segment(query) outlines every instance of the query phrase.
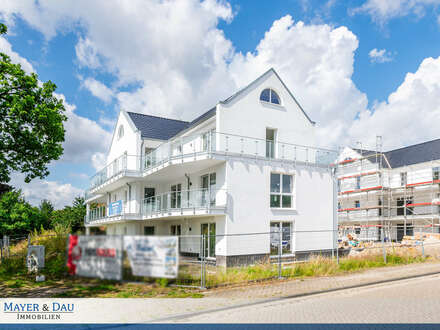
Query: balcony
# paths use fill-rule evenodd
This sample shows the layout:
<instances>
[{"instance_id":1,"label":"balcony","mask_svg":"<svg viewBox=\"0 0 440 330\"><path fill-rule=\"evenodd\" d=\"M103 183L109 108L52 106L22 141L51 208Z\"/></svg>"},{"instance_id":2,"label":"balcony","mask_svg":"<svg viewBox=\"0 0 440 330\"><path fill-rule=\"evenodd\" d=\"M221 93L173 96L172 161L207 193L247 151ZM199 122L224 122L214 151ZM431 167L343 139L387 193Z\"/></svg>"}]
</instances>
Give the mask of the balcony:
<instances>
[{"instance_id":1,"label":"balcony","mask_svg":"<svg viewBox=\"0 0 440 330\"><path fill-rule=\"evenodd\" d=\"M147 175L167 166L177 164L226 156L235 156L256 159L268 159L280 161L286 161L310 165L329 167L337 157L337 152L332 150L305 146L281 142L210 131L206 133L192 136L179 138L162 144L144 157L143 166L144 173Z\"/></svg>"},{"instance_id":2,"label":"balcony","mask_svg":"<svg viewBox=\"0 0 440 330\"><path fill-rule=\"evenodd\" d=\"M251 159L270 160L281 162L292 162L296 164L302 164L323 167L331 166L337 157L337 152L332 150L305 146L281 142L210 131L202 134L198 134L185 137L180 137L162 144L143 157L123 154L91 178L91 183L88 193L93 195L114 189L117 184L128 182L141 177L145 177L159 171L164 168L185 163L192 163L192 170L196 171L210 166L214 166L229 157L238 157ZM183 168L180 174L174 168L166 173L162 173L164 177L170 179L170 175L181 176L186 172Z\"/></svg>"},{"instance_id":3,"label":"balcony","mask_svg":"<svg viewBox=\"0 0 440 330\"><path fill-rule=\"evenodd\" d=\"M227 203L227 191L223 189L216 190L204 189L194 190L172 191L144 199L142 203L142 215L143 219L150 219L168 217L174 218L184 216L197 216L221 214L225 214Z\"/></svg>"},{"instance_id":4,"label":"balcony","mask_svg":"<svg viewBox=\"0 0 440 330\"><path fill-rule=\"evenodd\" d=\"M92 209L90 209L84 220L85 225L96 225L104 223L115 222L129 220L138 220L141 218L141 214L137 212L130 212L127 203L121 200L109 204Z\"/></svg>"},{"instance_id":5,"label":"balcony","mask_svg":"<svg viewBox=\"0 0 440 330\"><path fill-rule=\"evenodd\" d=\"M88 197L94 194L98 188L104 185L108 185L122 178L137 178L142 176L142 164L141 157L132 155L123 154L101 170L94 175L91 179L90 187L87 192Z\"/></svg>"}]
</instances>

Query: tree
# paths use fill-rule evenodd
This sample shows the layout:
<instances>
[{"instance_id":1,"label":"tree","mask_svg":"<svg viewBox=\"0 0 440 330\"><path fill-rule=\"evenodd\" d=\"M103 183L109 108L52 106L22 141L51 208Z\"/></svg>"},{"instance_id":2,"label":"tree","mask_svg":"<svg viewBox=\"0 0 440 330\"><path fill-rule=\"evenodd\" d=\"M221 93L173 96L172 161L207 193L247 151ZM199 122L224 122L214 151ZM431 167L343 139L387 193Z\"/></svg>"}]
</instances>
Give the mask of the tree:
<instances>
[{"instance_id":1,"label":"tree","mask_svg":"<svg viewBox=\"0 0 440 330\"><path fill-rule=\"evenodd\" d=\"M0 235L25 235L35 229L40 229L43 220L39 209L30 205L30 204L25 201L21 194L21 190L14 190L0 195Z\"/></svg>"},{"instance_id":2,"label":"tree","mask_svg":"<svg viewBox=\"0 0 440 330\"><path fill-rule=\"evenodd\" d=\"M54 208L52 204L49 200L43 199L45 200L42 200L39 206L40 213L42 218L42 224L43 228L48 229L49 229L51 225L51 221L52 213L54 212Z\"/></svg>"},{"instance_id":3,"label":"tree","mask_svg":"<svg viewBox=\"0 0 440 330\"><path fill-rule=\"evenodd\" d=\"M84 217L86 214L86 206L84 202L84 197L76 197L73 202L73 205L64 207L64 209L54 211L52 215L52 226L54 227L60 225L66 228L71 228L71 232L76 232L83 229Z\"/></svg>"},{"instance_id":4,"label":"tree","mask_svg":"<svg viewBox=\"0 0 440 330\"><path fill-rule=\"evenodd\" d=\"M25 174L25 182L29 182L35 178L45 178L49 173L47 166L51 161L59 159L63 152L62 144L65 133L63 122L67 119L62 101L55 96L56 85L50 81L40 84L36 73L26 74L19 64L11 63L10 57L0 51L0 182L9 182L11 171L18 171ZM0 35L7 32L6 26L0 23Z\"/></svg>"}]
</instances>

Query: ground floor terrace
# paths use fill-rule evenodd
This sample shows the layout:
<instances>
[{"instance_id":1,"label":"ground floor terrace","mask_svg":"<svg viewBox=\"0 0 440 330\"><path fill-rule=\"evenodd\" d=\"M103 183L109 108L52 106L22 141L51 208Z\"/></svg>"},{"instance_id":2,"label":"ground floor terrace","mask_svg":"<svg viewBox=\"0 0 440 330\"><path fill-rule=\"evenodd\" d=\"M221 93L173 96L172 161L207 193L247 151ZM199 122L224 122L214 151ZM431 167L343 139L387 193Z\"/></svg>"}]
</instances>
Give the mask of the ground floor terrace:
<instances>
[{"instance_id":1,"label":"ground floor terrace","mask_svg":"<svg viewBox=\"0 0 440 330\"><path fill-rule=\"evenodd\" d=\"M247 228L245 232L235 233L228 232L228 223L226 215L208 216L182 217L172 217L164 219L137 220L101 223L87 226L87 234L165 236L171 235L179 237L179 253L182 258L188 258L199 259L203 257L211 263L221 266L237 266L268 262L275 262L278 258L289 259L301 258L314 254L332 254L332 242L336 238L334 232L295 232L295 221L269 221L266 229L257 231L253 228ZM305 247L301 242L314 240L318 233L320 237L327 236L323 239L330 244L316 245Z\"/></svg>"}]
</instances>

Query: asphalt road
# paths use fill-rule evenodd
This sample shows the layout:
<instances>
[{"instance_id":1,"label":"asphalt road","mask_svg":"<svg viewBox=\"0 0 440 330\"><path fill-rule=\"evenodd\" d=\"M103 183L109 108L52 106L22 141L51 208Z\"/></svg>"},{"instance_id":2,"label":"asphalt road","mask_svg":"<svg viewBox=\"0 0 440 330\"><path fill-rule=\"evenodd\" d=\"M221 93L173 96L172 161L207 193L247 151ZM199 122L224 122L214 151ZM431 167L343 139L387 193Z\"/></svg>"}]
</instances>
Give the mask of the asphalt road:
<instances>
[{"instance_id":1,"label":"asphalt road","mask_svg":"<svg viewBox=\"0 0 440 330\"><path fill-rule=\"evenodd\" d=\"M434 275L361 288L351 289L306 297L281 299L275 301L223 310L206 312L177 318L168 322L213 323L440 323L440 275Z\"/></svg>"}]
</instances>

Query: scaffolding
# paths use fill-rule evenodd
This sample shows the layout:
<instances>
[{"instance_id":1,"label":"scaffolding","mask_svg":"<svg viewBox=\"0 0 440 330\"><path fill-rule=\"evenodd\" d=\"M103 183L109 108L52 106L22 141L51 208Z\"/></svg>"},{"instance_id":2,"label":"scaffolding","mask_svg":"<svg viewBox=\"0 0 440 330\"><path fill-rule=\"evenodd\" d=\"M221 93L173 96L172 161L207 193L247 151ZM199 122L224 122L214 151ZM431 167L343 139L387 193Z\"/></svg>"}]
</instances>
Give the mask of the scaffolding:
<instances>
[{"instance_id":1,"label":"scaffolding","mask_svg":"<svg viewBox=\"0 0 440 330\"><path fill-rule=\"evenodd\" d=\"M384 236L390 239L399 241L405 236L412 236L416 227L424 231L439 232L440 182L440 159L433 159L429 162L420 163L392 168L386 156L382 151L382 138L378 135L374 150L364 150L361 143L354 149L361 157L343 159L338 164L338 219L340 234L355 233L361 240L381 240Z\"/></svg>"}]
</instances>

